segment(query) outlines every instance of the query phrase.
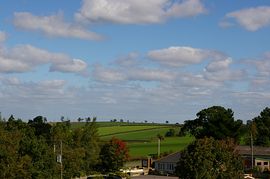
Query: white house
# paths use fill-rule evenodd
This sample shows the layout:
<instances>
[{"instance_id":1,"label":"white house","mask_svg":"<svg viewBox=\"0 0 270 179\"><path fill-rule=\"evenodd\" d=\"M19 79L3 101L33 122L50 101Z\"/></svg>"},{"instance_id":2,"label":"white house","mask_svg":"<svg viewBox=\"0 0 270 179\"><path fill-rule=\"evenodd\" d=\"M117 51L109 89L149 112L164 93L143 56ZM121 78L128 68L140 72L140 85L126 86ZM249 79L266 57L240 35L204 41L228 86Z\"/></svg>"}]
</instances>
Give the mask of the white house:
<instances>
[{"instance_id":1,"label":"white house","mask_svg":"<svg viewBox=\"0 0 270 179\"><path fill-rule=\"evenodd\" d=\"M173 153L165 157L159 159L154 162L154 166L155 170L161 173L166 174L174 174L175 172L175 168L177 164L177 163L179 160L181 155L180 152L175 152L177 153Z\"/></svg>"}]
</instances>

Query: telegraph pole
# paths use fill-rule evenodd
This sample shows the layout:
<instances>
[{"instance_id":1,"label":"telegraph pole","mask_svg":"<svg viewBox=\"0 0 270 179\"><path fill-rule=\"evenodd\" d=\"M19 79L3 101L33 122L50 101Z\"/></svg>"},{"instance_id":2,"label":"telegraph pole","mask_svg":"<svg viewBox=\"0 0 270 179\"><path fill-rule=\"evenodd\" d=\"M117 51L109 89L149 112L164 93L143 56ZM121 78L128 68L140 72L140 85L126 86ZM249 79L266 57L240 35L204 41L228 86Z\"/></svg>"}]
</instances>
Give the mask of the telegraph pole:
<instances>
[{"instance_id":1,"label":"telegraph pole","mask_svg":"<svg viewBox=\"0 0 270 179\"><path fill-rule=\"evenodd\" d=\"M61 169L61 179L63 179L63 170L62 157L62 139L60 142L60 153L61 161L60 159Z\"/></svg>"},{"instance_id":2,"label":"telegraph pole","mask_svg":"<svg viewBox=\"0 0 270 179\"><path fill-rule=\"evenodd\" d=\"M160 156L160 140L162 139L158 138L158 159Z\"/></svg>"},{"instance_id":3,"label":"telegraph pole","mask_svg":"<svg viewBox=\"0 0 270 179\"><path fill-rule=\"evenodd\" d=\"M60 163L60 171L61 169L60 174L60 179L63 179L63 163L62 158L63 160L62 154L63 156L63 151L62 140L57 141L58 145L57 143L58 148L57 146L57 152L56 150L55 143L54 146L54 153L56 153L56 162L59 163ZM59 152L59 148L60 147L60 155ZM60 146L59 146L59 142L60 142Z\"/></svg>"},{"instance_id":4,"label":"telegraph pole","mask_svg":"<svg viewBox=\"0 0 270 179\"><path fill-rule=\"evenodd\" d=\"M253 139L252 130L251 133L251 158L252 170L254 165L253 157L254 153L253 155Z\"/></svg>"}]
</instances>

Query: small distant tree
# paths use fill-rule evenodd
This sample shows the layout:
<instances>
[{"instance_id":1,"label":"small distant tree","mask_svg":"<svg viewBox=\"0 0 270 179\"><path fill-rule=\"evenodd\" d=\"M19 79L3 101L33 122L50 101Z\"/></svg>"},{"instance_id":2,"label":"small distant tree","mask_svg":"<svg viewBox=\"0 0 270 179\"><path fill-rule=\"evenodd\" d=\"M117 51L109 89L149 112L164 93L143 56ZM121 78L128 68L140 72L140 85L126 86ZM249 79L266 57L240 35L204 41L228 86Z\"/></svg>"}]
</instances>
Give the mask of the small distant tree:
<instances>
[{"instance_id":1,"label":"small distant tree","mask_svg":"<svg viewBox=\"0 0 270 179\"><path fill-rule=\"evenodd\" d=\"M120 122L123 123L125 121L122 119L120 119Z\"/></svg>"},{"instance_id":2,"label":"small distant tree","mask_svg":"<svg viewBox=\"0 0 270 179\"><path fill-rule=\"evenodd\" d=\"M91 122L91 118L89 117L88 117L84 120L88 123Z\"/></svg>"},{"instance_id":3,"label":"small distant tree","mask_svg":"<svg viewBox=\"0 0 270 179\"><path fill-rule=\"evenodd\" d=\"M170 123L168 122L170 121L166 121L166 124Z\"/></svg>"},{"instance_id":4,"label":"small distant tree","mask_svg":"<svg viewBox=\"0 0 270 179\"><path fill-rule=\"evenodd\" d=\"M168 129L170 130L166 132L165 136L167 137L171 137L175 136L175 132L176 134L175 129L171 128L172 129Z\"/></svg>"},{"instance_id":5,"label":"small distant tree","mask_svg":"<svg viewBox=\"0 0 270 179\"><path fill-rule=\"evenodd\" d=\"M79 117L77 120L78 122L82 122L84 119Z\"/></svg>"},{"instance_id":6,"label":"small distant tree","mask_svg":"<svg viewBox=\"0 0 270 179\"><path fill-rule=\"evenodd\" d=\"M14 121L15 119L13 115L11 115L8 120L9 121Z\"/></svg>"}]
</instances>

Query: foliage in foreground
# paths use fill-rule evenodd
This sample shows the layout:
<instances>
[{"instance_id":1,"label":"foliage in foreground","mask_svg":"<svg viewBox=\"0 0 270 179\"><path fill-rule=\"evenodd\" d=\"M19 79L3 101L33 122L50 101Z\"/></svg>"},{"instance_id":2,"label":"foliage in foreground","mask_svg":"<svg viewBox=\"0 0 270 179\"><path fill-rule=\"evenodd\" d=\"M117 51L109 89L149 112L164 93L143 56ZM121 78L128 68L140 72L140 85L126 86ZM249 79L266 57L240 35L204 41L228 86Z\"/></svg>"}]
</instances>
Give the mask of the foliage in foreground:
<instances>
[{"instance_id":1,"label":"foliage in foreground","mask_svg":"<svg viewBox=\"0 0 270 179\"><path fill-rule=\"evenodd\" d=\"M36 179L55 178L60 178L61 170L61 163L63 170L63 178L66 179L88 175L94 171L98 171L103 160L105 161L110 160L110 156L99 149L103 148L103 142L100 142L96 124L96 119L87 118L85 125L80 128L72 129L69 121L64 121L51 125L47 123L46 118L39 116L26 123L21 120L17 120L12 116L6 121L0 119L0 178L32 178ZM126 158L122 155L117 155L118 164L112 163L108 166L108 171L111 171L110 168L118 168L122 166L123 162ZM112 142L105 145L110 149L115 149L116 155L119 148L115 148L115 144L122 144L120 140L114 139ZM125 151L124 155L127 155L127 150L126 146L120 145L121 150Z\"/></svg>"},{"instance_id":2,"label":"foliage in foreground","mask_svg":"<svg viewBox=\"0 0 270 179\"><path fill-rule=\"evenodd\" d=\"M101 171L106 172L114 172L119 171L119 170L129 158L128 150L125 142L122 141L116 138L112 138L111 140L102 146L100 156L101 161L99 166Z\"/></svg>"},{"instance_id":3,"label":"foliage in foreground","mask_svg":"<svg viewBox=\"0 0 270 179\"><path fill-rule=\"evenodd\" d=\"M261 112L259 116L255 117L249 124L251 129L254 141L254 145L266 146L270 146L270 108L267 107Z\"/></svg>"},{"instance_id":4,"label":"foliage in foreground","mask_svg":"<svg viewBox=\"0 0 270 179\"><path fill-rule=\"evenodd\" d=\"M216 140L213 138L202 138L204 139L199 139L195 141L186 148L181 154L180 160L177 165L176 170L177 175L182 178L189 179L202 179L200 178L209 179L216 178L220 179L235 178L242 178L242 174L243 170L242 161L239 155L234 152L235 146L233 140Z\"/></svg>"}]
</instances>

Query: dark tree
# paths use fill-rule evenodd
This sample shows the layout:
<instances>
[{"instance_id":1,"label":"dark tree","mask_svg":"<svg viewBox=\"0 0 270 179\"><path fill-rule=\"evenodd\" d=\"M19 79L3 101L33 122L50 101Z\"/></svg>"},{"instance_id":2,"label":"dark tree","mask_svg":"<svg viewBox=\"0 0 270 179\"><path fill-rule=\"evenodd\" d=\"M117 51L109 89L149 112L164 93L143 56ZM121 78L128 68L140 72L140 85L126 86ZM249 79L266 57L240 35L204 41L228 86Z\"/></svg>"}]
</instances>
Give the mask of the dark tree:
<instances>
[{"instance_id":1,"label":"dark tree","mask_svg":"<svg viewBox=\"0 0 270 179\"><path fill-rule=\"evenodd\" d=\"M267 107L261 112L259 116L254 118L252 123L250 123L256 126L253 126L253 131L255 131L254 136L254 143L255 145L266 146L270 146L270 108Z\"/></svg>"},{"instance_id":2,"label":"dark tree","mask_svg":"<svg viewBox=\"0 0 270 179\"><path fill-rule=\"evenodd\" d=\"M35 134L35 135L41 137L42 135L45 139L50 140L50 134L52 126L51 125L47 123L47 119L44 117L42 116L38 116L33 119L34 120L29 120L28 124L29 124L30 127L34 128Z\"/></svg>"},{"instance_id":3,"label":"dark tree","mask_svg":"<svg viewBox=\"0 0 270 179\"><path fill-rule=\"evenodd\" d=\"M224 107L218 106L214 106L209 108L201 110L201 111L197 113L197 118L193 120L191 120L185 121L184 125L181 129L181 132L184 133L189 132L197 138L212 137L216 139L219 139L234 138L237 142L240 138L242 126L242 122L241 120L237 120L235 121L233 116L234 112L230 109L225 109Z\"/></svg>"},{"instance_id":4,"label":"dark tree","mask_svg":"<svg viewBox=\"0 0 270 179\"><path fill-rule=\"evenodd\" d=\"M83 121L84 119L79 117L77 120L79 122Z\"/></svg>"},{"instance_id":5,"label":"dark tree","mask_svg":"<svg viewBox=\"0 0 270 179\"><path fill-rule=\"evenodd\" d=\"M165 136L167 137L171 137L175 136L175 129L171 128L172 129L168 129L170 130L166 132Z\"/></svg>"},{"instance_id":6,"label":"dark tree","mask_svg":"<svg viewBox=\"0 0 270 179\"><path fill-rule=\"evenodd\" d=\"M181 154L180 160L177 164L176 171L177 175L181 178L190 179L202 179L200 178L209 179L217 178L219 179L236 178L234 179L242 178L243 170L242 162L241 158L235 151L235 146L233 140L216 140L213 138L205 138L201 139L198 139L188 146Z\"/></svg>"}]
</instances>

